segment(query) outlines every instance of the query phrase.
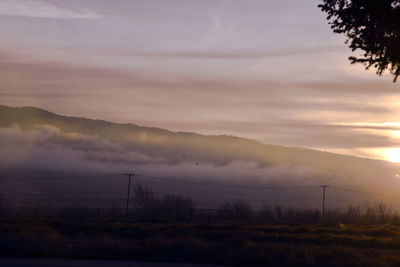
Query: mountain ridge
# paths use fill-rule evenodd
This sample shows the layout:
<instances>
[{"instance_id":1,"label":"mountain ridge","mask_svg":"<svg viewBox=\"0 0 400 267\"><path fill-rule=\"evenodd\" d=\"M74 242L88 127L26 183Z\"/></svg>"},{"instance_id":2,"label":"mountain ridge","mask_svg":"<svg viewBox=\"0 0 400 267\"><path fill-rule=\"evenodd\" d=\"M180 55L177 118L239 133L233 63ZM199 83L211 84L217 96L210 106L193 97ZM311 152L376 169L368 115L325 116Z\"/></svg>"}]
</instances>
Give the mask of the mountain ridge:
<instances>
[{"instance_id":1,"label":"mountain ridge","mask_svg":"<svg viewBox=\"0 0 400 267\"><path fill-rule=\"evenodd\" d=\"M32 129L40 125L50 125L58 127L62 130L69 132L74 132L79 128L86 134L96 134L96 130L100 127L107 127L110 131L106 135L109 139L113 128L119 128L118 130L148 132L152 132L156 134L161 134L170 136L175 135L187 137L191 136L205 138L228 138L232 140L236 140L279 149L287 149L309 153L320 153L332 156L348 157L350 159L356 159L386 162L378 159L367 158L324 151L316 149L279 145L267 144L248 138L224 134L218 135L206 135L193 132L175 131L157 127L147 126L142 126L132 123L118 123L100 119L94 119L83 117L61 115L44 109L31 106L13 107L0 104L0 127L10 127L14 125L17 125L25 130ZM83 128L81 124L88 124L89 126ZM65 124L61 123L62 120Z\"/></svg>"}]
</instances>

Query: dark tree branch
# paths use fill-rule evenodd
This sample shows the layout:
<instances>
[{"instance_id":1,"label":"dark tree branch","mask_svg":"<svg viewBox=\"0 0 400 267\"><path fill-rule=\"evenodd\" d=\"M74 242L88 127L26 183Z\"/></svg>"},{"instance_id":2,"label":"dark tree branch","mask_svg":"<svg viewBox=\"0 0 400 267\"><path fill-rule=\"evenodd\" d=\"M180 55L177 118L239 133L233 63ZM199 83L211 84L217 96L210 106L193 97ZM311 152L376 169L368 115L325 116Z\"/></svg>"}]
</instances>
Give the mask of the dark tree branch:
<instances>
[{"instance_id":1,"label":"dark tree branch","mask_svg":"<svg viewBox=\"0 0 400 267\"><path fill-rule=\"evenodd\" d=\"M332 29L336 33L343 34L347 37L346 42L353 51L360 50L364 52L358 57L353 56L348 58L352 64L359 63L363 64L366 69L375 68L378 75L381 75L387 69L394 77L394 83L400 75L400 0L322 0L323 3L317 6L324 12L327 13L327 19Z\"/></svg>"}]
</instances>

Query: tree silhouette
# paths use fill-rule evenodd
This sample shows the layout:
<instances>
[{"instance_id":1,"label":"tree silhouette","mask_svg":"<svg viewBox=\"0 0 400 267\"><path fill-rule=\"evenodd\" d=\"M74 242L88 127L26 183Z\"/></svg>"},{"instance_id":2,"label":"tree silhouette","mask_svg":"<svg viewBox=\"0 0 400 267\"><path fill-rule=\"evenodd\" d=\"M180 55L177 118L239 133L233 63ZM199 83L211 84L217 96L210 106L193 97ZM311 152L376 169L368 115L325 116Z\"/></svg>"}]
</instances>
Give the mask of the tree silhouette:
<instances>
[{"instance_id":1,"label":"tree silhouette","mask_svg":"<svg viewBox=\"0 0 400 267\"><path fill-rule=\"evenodd\" d=\"M318 5L321 10L327 13L327 19L331 27L335 33L344 34L347 36L346 42L353 51L359 49L364 51L359 57L352 56L348 58L352 64L357 63L363 64L367 70L372 67L377 69L376 73L380 75L386 70L393 74L395 83L400 75L400 0L322 0L323 3Z\"/></svg>"}]
</instances>

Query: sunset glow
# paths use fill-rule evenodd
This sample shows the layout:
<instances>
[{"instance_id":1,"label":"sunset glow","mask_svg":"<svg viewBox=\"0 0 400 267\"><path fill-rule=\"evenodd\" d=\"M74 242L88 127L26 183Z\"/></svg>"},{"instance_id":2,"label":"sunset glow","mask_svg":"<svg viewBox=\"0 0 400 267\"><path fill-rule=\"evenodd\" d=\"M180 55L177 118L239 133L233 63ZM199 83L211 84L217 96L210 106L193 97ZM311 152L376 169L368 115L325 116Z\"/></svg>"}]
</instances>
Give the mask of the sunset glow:
<instances>
[{"instance_id":1,"label":"sunset glow","mask_svg":"<svg viewBox=\"0 0 400 267\"><path fill-rule=\"evenodd\" d=\"M396 163L399 163L400 161L400 148L388 148L390 149L386 149L383 153L383 157L384 156L386 160Z\"/></svg>"}]
</instances>

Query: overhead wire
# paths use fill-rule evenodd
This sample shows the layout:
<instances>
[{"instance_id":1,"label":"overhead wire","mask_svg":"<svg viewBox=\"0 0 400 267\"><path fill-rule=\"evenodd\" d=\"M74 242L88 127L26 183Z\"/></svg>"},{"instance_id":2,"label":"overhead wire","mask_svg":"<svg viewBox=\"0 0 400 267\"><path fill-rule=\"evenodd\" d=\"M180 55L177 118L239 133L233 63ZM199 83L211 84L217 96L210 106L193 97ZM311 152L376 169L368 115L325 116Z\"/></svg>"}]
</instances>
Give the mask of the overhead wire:
<instances>
[{"instance_id":1,"label":"overhead wire","mask_svg":"<svg viewBox=\"0 0 400 267\"><path fill-rule=\"evenodd\" d=\"M333 186L328 187L334 189L338 190L351 192L356 193L366 194L377 195L384 195L381 193L371 192L354 189L341 187Z\"/></svg>"},{"instance_id":2,"label":"overhead wire","mask_svg":"<svg viewBox=\"0 0 400 267\"><path fill-rule=\"evenodd\" d=\"M282 185L260 184L256 185L240 184L229 184L205 182L178 179L174 178L140 174L134 174L134 177L138 178L142 177L143 178L159 181L184 184L227 188L248 189L275 189L279 190L292 189L304 189L319 188L319 185L310 185L302 186ZM20 182L29 181L55 181L74 180L103 178L116 177L126 175L121 173L111 173L107 174L88 175L72 176L39 177L37 176L27 177L0 177L0 181ZM355 193L366 194L380 196L388 196L388 195L380 193L360 190L352 188L333 186L329 186L330 189ZM54 193L47 193L46 196L55 195L75 195L96 193L96 191L86 191L88 192ZM30 193L34 197L42 194L34 194ZM274 201L271 199L265 198L265 201ZM339 199L327 198L332 200L339 201ZM104 193L112 192L108 190L104 190ZM295 198L293 199L285 199L288 200L300 200ZM284 199L276 199L275 201L280 201ZM307 198L311 200L316 198ZM124 190L119 190L117 191L121 192Z\"/></svg>"},{"instance_id":3,"label":"overhead wire","mask_svg":"<svg viewBox=\"0 0 400 267\"><path fill-rule=\"evenodd\" d=\"M263 184L255 185L249 185L231 184L209 183L198 182L192 181L188 181L172 178L160 177L147 175L137 174L136 173L135 177L137 176L150 179L171 182L186 184L200 185L203 186L225 187L235 188L246 189L258 189L262 188L281 189L298 189L315 188L320 187L315 185L309 186L283 186L267 185Z\"/></svg>"},{"instance_id":4,"label":"overhead wire","mask_svg":"<svg viewBox=\"0 0 400 267\"><path fill-rule=\"evenodd\" d=\"M120 176L121 174L112 174L93 175L75 176L71 176L41 177L33 176L35 177L16 177L12 178L8 177L0 177L0 181L9 181L13 182L26 181L50 181L71 180L89 179L94 178L103 178Z\"/></svg>"}]
</instances>

